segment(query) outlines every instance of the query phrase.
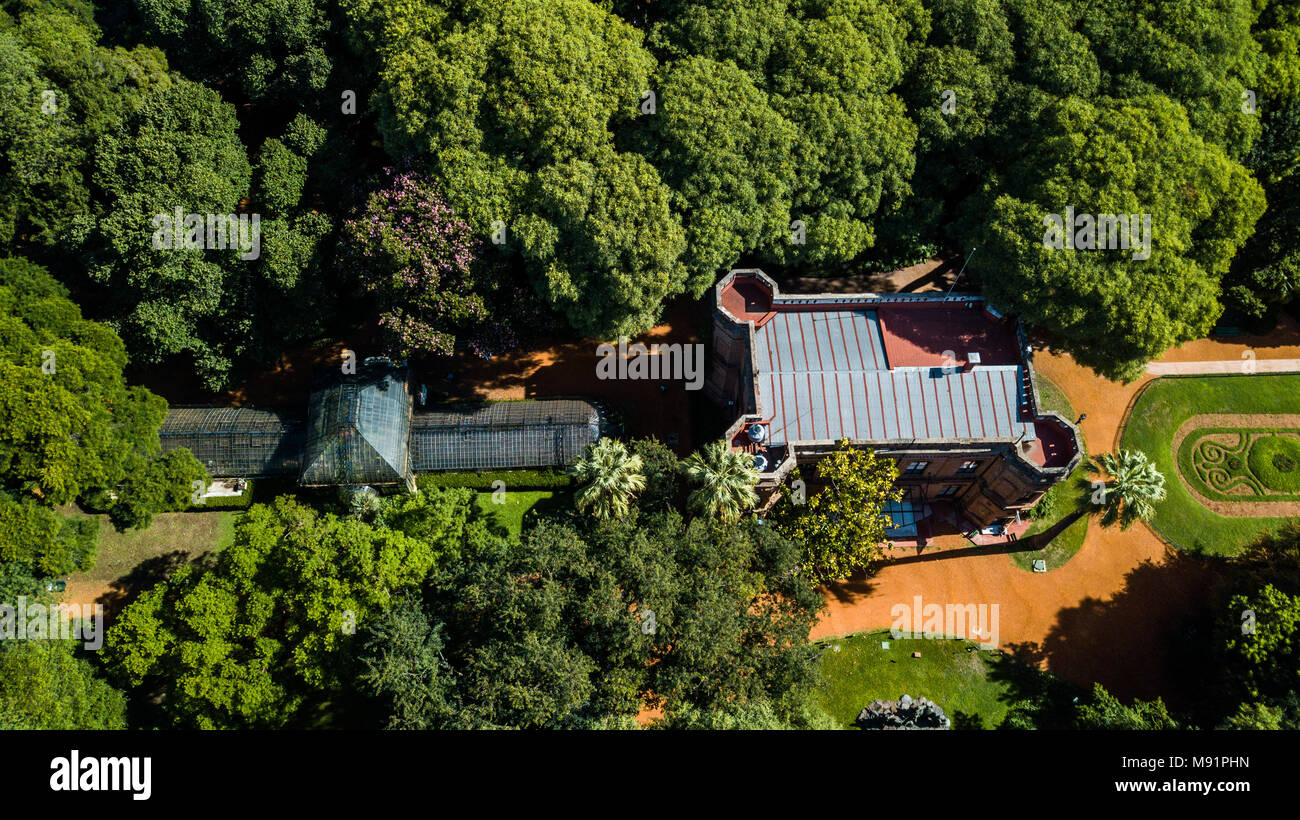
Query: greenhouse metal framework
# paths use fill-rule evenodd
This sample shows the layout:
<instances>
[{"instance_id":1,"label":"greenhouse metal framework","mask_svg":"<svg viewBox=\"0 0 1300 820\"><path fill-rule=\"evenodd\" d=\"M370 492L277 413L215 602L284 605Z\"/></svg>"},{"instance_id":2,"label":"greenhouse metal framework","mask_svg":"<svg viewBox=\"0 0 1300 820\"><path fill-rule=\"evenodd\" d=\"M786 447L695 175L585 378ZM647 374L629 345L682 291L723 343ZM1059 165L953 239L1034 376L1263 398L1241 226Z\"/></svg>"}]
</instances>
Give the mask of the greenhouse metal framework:
<instances>
[{"instance_id":1,"label":"greenhouse metal framework","mask_svg":"<svg viewBox=\"0 0 1300 820\"><path fill-rule=\"evenodd\" d=\"M306 416L282 409L183 406L170 409L159 433L164 452L188 448L214 477L246 477L296 476L302 486L413 484L416 472L564 467L572 463L581 451L601 437L603 416L596 404L577 398L449 404L423 409L414 406L407 369L381 360L367 360L355 374L331 373L315 380Z\"/></svg>"}]
</instances>

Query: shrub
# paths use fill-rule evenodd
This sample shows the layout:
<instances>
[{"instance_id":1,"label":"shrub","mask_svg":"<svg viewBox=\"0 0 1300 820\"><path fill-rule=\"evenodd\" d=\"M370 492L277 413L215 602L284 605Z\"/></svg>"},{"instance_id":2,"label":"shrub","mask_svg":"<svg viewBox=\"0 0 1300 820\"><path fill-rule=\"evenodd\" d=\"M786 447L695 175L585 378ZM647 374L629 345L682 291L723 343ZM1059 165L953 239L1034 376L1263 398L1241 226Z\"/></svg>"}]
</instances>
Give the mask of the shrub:
<instances>
[{"instance_id":1,"label":"shrub","mask_svg":"<svg viewBox=\"0 0 1300 820\"><path fill-rule=\"evenodd\" d=\"M566 488L572 484L572 477L561 471L547 470L515 470L509 471L430 473L417 476L417 486L421 489L433 488L464 487L479 490L494 490L494 482L501 481L508 490L534 490Z\"/></svg>"}]
</instances>

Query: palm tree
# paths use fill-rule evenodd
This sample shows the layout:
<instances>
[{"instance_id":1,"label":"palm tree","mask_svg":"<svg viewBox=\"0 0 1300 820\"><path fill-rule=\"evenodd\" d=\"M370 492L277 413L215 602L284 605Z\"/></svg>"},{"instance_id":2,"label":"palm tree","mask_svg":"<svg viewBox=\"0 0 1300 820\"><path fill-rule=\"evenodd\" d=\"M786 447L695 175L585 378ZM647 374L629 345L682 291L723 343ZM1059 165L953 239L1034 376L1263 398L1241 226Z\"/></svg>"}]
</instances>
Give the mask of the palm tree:
<instances>
[{"instance_id":1,"label":"palm tree","mask_svg":"<svg viewBox=\"0 0 1300 820\"><path fill-rule=\"evenodd\" d=\"M686 459L681 469L690 481L701 486L691 492L688 502L691 509L702 515L714 516L726 523L733 523L739 520L742 514L756 505L759 500L755 488L759 476L752 463L752 455L732 450L724 440L717 440L706 445L701 451L694 453Z\"/></svg>"},{"instance_id":2,"label":"palm tree","mask_svg":"<svg viewBox=\"0 0 1300 820\"><path fill-rule=\"evenodd\" d=\"M578 511L590 510L593 516L600 519L622 518L628 514L630 501L636 493L644 489L646 484L641 457L630 453L622 442L611 438L603 438L586 448L570 470L585 485L576 493L575 502Z\"/></svg>"},{"instance_id":3,"label":"palm tree","mask_svg":"<svg viewBox=\"0 0 1300 820\"><path fill-rule=\"evenodd\" d=\"M1085 469L1089 474L1110 477L1093 495L1093 501L1104 508L1101 524L1108 527L1119 521L1121 529L1128 529L1136 520L1149 521L1155 514L1154 503L1166 498L1165 478L1142 451L1121 450L1116 453L1106 453L1088 460Z\"/></svg>"}]
</instances>

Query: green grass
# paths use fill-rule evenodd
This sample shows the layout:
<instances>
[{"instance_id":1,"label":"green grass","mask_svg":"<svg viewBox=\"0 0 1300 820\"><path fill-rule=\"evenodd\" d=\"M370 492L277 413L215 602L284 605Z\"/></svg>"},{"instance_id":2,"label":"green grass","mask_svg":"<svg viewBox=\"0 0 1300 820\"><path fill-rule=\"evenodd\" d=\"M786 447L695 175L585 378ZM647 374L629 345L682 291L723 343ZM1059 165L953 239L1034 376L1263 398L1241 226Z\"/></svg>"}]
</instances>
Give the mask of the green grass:
<instances>
[{"instance_id":1,"label":"green grass","mask_svg":"<svg viewBox=\"0 0 1300 820\"><path fill-rule=\"evenodd\" d=\"M508 531L513 536L518 536L522 531L526 515L535 509L539 512L564 504L571 504L571 494L566 492L540 491L505 492L501 496L503 503L495 503L493 499L495 494L491 492L476 493L477 506L486 513L495 517Z\"/></svg>"},{"instance_id":2,"label":"green grass","mask_svg":"<svg viewBox=\"0 0 1300 820\"><path fill-rule=\"evenodd\" d=\"M1300 440L1294 438L1299 431L1288 428L1271 428L1203 427L1196 430L1184 439L1177 454L1177 464L1182 475L1203 497L1224 502L1277 501L1300 501ZM1239 442L1234 446L1210 439L1221 434L1235 436ZM1231 494L1229 489L1246 488L1250 493L1241 495Z\"/></svg>"},{"instance_id":3,"label":"green grass","mask_svg":"<svg viewBox=\"0 0 1300 820\"><path fill-rule=\"evenodd\" d=\"M555 470L511 470L509 471L424 473L416 477L417 485L421 488L446 487L467 487L478 490L487 491L495 489L498 481L510 491L522 490L563 489L570 487L574 478L563 471Z\"/></svg>"},{"instance_id":4,"label":"green grass","mask_svg":"<svg viewBox=\"0 0 1300 820\"><path fill-rule=\"evenodd\" d=\"M1036 507L1050 511L1041 518L1035 519L1021 540L1050 530L1077 508L1081 498L1086 498L1090 480L1084 468L1083 460L1066 479L1050 488ZM1048 572L1064 565L1081 549L1085 539L1090 516L1083 516L1055 536L1046 546L1041 549L1010 554L1011 561L1022 570L1031 571L1033 560L1045 560ZM1037 388L1040 409L1054 411L1072 422L1077 416L1072 404L1056 384L1037 374ZM1081 444L1084 450L1083 457L1087 459L1087 448L1080 431Z\"/></svg>"},{"instance_id":5,"label":"green grass","mask_svg":"<svg viewBox=\"0 0 1300 820\"><path fill-rule=\"evenodd\" d=\"M1083 547L1091 516L1084 515L1056 534L1046 546L1040 549L1009 554L1015 565L1027 571L1033 571L1032 563L1036 560L1044 560L1048 571L1056 569L1067 563ZM1050 520L1036 520L1021 538L1022 541L1046 531L1055 526L1064 516L1053 516ZM1076 477L1073 473L1066 483L1073 483Z\"/></svg>"},{"instance_id":6,"label":"green grass","mask_svg":"<svg viewBox=\"0 0 1300 820\"><path fill-rule=\"evenodd\" d=\"M1008 710L1009 685L989 674L998 663L1010 662L994 652L981 650L969 651L975 644L964 640L892 639L886 629L820 642L819 646L824 648L820 661L822 682L817 695L820 707L842 727L851 728L862 709L872 700L896 700L904 694L927 698L940 706L957 728L993 728L1001 723ZM890 641L890 650L881 649L881 641ZM922 658L910 657L914 651L921 652Z\"/></svg>"},{"instance_id":7,"label":"green grass","mask_svg":"<svg viewBox=\"0 0 1300 820\"><path fill-rule=\"evenodd\" d=\"M74 508L68 508L64 510L71 517L96 519L99 525L96 559L90 571L71 575L68 581L107 586L133 575L159 579L184 561L192 560L204 553L216 550L232 542L235 522L242 513L238 511L214 511L204 515L196 515L183 512L157 514L149 528L118 533L109 522L107 515L90 515Z\"/></svg>"},{"instance_id":8,"label":"green grass","mask_svg":"<svg viewBox=\"0 0 1300 820\"><path fill-rule=\"evenodd\" d=\"M1300 374L1257 374L1233 376L1163 377L1152 382L1139 398L1122 433L1120 447L1144 451L1166 477L1167 499L1157 505L1153 526L1167 541L1180 548L1220 555L1233 555L1266 531L1274 529L1285 519L1278 517L1226 517L1206 509L1190 495L1178 477L1172 443L1174 432L1191 416L1203 413L1232 414L1277 414L1300 413Z\"/></svg>"},{"instance_id":9,"label":"green grass","mask_svg":"<svg viewBox=\"0 0 1300 820\"><path fill-rule=\"evenodd\" d=\"M1040 410L1057 412L1072 423L1077 417L1073 405L1056 384L1040 374L1035 373L1038 398L1038 405Z\"/></svg>"},{"instance_id":10,"label":"green grass","mask_svg":"<svg viewBox=\"0 0 1300 820\"><path fill-rule=\"evenodd\" d=\"M1278 492L1293 494L1300 490L1300 473L1297 469L1300 465L1300 441L1290 436L1272 435L1258 439L1251 447L1248 460L1250 470L1265 487Z\"/></svg>"}]
</instances>

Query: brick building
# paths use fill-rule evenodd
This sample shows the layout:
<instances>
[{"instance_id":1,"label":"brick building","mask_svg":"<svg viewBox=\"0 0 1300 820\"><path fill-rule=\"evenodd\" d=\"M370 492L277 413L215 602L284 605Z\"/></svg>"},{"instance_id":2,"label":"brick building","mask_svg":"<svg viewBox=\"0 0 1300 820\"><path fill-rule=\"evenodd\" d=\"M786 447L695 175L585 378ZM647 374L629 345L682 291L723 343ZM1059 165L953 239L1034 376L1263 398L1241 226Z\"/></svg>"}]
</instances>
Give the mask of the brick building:
<instances>
[{"instance_id":1,"label":"brick building","mask_svg":"<svg viewBox=\"0 0 1300 820\"><path fill-rule=\"evenodd\" d=\"M888 510L899 534L914 534L917 524L933 514L967 529L1015 518L1075 468L1082 455L1073 421L1038 407L1030 351L1019 323L1001 316L978 296L917 294L843 294L785 295L761 270L734 270L716 285L712 361L705 388L711 399L736 415L726 435L734 447L753 453L760 473L760 492L771 493L797 465L809 465L835 449L840 438L897 461L905 498Z\"/></svg>"}]
</instances>

